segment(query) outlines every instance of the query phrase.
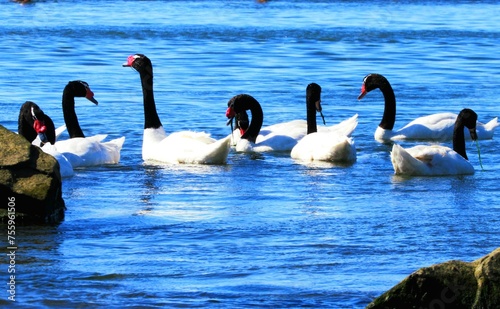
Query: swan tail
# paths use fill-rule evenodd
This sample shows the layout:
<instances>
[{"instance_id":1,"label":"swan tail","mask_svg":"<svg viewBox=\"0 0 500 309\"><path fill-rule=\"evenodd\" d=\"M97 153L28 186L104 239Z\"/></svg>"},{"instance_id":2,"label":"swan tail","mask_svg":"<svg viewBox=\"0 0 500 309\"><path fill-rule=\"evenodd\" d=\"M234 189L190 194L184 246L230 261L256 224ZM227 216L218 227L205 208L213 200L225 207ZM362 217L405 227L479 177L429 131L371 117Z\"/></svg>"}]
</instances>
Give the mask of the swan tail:
<instances>
[{"instance_id":1,"label":"swan tail","mask_svg":"<svg viewBox=\"0 0 500 309\"><path fill-rule=\"evenodd\" d=\"M121 150L123 146L125 139L124 135L123 137L117 138L112 140L108 142L105 143L107 144L111 144L115 145L115 147L119 150Z\"/></svg>"},{"instance_id":2,"label":"swan tail","mask_svg":"<svg viewBox=\"0 0 500 309\"><path fill-rule=\"evenodd\" d=\"M485 129L489 131L494 129L500 125L498 122L498 117L496 117L484 125Z\"/></svg>"},{"instance_id":3,"label":"swan tail","mask_svg":"<svg viewBox=\"0 0 500 309\"><path fill-rule=\"evenodd\" d=\"M488 139L492 139L493 137L494 131L496 127L500 125L500 123L498 123L498 116L493 119L485 124L478 122L477 125L477 131L478 139L483 140ZM466 131L466 138L469 139L469 135Z\"/></svg>"},{"instance_id":4,"label":"swan tail","mask_svg":"<svg viewBox=\"0 0 500 309\"><path fill-rule=\"evenodd\" d=\"M212 143L207 145L209 150L199 159L195 161L198 161L192 163L213 164L226 164L230 148L231 142L231 136L226 136L228 137L223 138Z\"/></svg>"},{"instance_id":5,"label":"swan tail","mask_svg":"<svg viewBox=\"0 0 500 309\"><path fill-rule=\"evenodd\" d=\"M424 164L419 160L415 158L402 147L398 144L394 144L390 155L395 174L401 175L402 174L407 175L411 175L422 174L418 172L422 170Z\"/></svg>"},{"instance_id":6,"label":"swan tail","mask_svg":"<svg viewBox=\"0 0 500 309\"><path fill-rule=\"evenodd\" d=\"M103 159L105 164L115 164L119 163L121 154L121 150L125 141L125 137L123 135L122 137L114 139L110 141L101 144L104 146L105 150L106 158Z\"/></svg>"},{"instance_id":7,"label":"swan tail","mask_svg":"<svg viewBox=\"0 0 500 309\"><path fill-rule=\"evenodd\" d=\"M338 124L331 127L331 131L333 131L337 132L342 135L344 135L348 137L352 137L351 136L358 124L358 114L355 114L350 118L343 121Z\"/></svg>"}]
</instances>

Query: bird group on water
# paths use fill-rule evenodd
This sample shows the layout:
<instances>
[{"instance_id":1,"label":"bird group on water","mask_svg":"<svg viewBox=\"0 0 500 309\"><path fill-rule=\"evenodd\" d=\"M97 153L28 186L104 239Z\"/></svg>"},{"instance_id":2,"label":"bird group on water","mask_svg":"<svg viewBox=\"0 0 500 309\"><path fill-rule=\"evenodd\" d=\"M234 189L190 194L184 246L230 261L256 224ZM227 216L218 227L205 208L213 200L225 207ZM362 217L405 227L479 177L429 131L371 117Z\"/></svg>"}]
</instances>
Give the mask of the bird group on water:
<instances>
[{"instance_id":1,"label":"bird group on water","mask_svg":"<svg viewBox=\"0 0 500 309\"><path fill-rule=\"evenodd\" d=\"M262 127L264 118L262 107L256 99L248 94L239 94L231 98L227 104L226 116L231 127L231 134L218 140L203 132L183 131L167 134L157 113L153 88L153 68L151 60L143 54L129 55L123 66L132 68L139 73L143 95L144 125L142 156L143 161L173 164L225 164L231 148L238 152L289 152L293 159L307 162L314 161L325 161L351 164L356 161L356 148L352 135L358 123L357 114L335 125L317 127L317 112L323 117L321 102L321 86L315 83L309 84L306 89L306 120L295 120ZM364 77L358 100L377 88L384 96L385 105L382 119L374 134L376 140L383 143L394 143L390 155L395 174L423 176L473 174L474 168L467 158L465 140L491 139L498 122L496 118L485 124L477 121L478 117L473 110L466 108L458 113L439 113L417 118L398 130L394 130L396 115L396 101L394 92L388 80L383 75L372 73ZM69 81L63 91L62 106L65 125L56 128L52 120L35 102L27 101L21 106L18 122L18 133L47 153L55 157L59 163L62 177L74 175L74 168L119 163L121 150L125 141L125 136L106 142L107 133L88 137L82 132L75 110L75 97L83 97L93 103L98 104L89 85L81 80ZM441 145L419 145L405 149L396 142L402 140L437 141L452 141L452 148ZM59 136L64 130L68 131L70 139L60 140Z\"/></svg>"}]
</instances>

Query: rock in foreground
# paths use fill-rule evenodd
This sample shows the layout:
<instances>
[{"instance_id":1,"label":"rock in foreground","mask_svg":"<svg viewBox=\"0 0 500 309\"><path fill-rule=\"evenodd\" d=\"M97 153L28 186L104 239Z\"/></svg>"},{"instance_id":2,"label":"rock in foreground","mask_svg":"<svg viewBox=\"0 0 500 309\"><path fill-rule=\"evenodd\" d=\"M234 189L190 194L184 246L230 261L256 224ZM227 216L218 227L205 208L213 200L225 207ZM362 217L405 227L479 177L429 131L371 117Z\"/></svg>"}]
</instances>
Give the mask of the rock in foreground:
<instances>
[{"instance_id":1,"label":"rock in foreground","mask_svg":"<svg viewBox=\"0 0 500 309\"><path fill-rule=\"evenodd\" d=\"M473 262L451 261L420 269L409 276L390 290L376 299L365 308L369 309L405 308L463 308L471 309L500 308L500 247L491 253Z\"/></svg>"},{"instance_id":2,"label":"rock in foreground","mask_svg":"<svg viewBox=\"0 0 500 309\"><path fill-rule=\"evenodd\" d=\"M58 161L53 157L45 153L39 148L30 144L25 138L8 130L0 125L0 168L0 216L3 222L7 222L8 206L15 205L16 223L57 223L64 219L65 206L61 189L62 185Z\"/></svg>"}]
</instances>

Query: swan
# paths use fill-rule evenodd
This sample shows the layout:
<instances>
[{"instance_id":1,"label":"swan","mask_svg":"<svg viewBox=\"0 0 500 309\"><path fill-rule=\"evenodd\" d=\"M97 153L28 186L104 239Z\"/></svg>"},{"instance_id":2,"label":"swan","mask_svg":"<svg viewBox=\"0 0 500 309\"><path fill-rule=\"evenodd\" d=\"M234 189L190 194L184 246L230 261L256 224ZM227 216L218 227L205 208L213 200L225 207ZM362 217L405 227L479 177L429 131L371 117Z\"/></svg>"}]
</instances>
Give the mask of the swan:
<instances>
[{"instance_id":1,"label":"swan","mask_svg":"<svg viewBox=\"0 0 500 309\"><path fill-rule=\"evenodd\" d=\"M228 102L228 107L226 111L226 116L231 121L235 119L237 128L234 138L235 150L238 152L254 152L291 151L298 141L302 139L307 133L308 123L316 122L315 117L308 117L308 121L300 120L296 120L272 125L262 128L263 118L263 112L260 104L253 96L246 94L240 94L231 98ZM357 124L357 114L352 117L336 125L329 127L321 127L320 131L338 130L343 131L345 135L350 136ZM247 110L251 111L251 120L249 121ZM320 104L318 107L320 111Z\"/></svg>"},{"instance_id":2,"label":"swan","mask_svg":"<svg viewBox=\"0 0 500 309\"><path fill-rule=\"evenodd\" d=\"M379 88L383 94L385 102L385 106L382 120L375 132L374 136L377 141L386 142L393 140L431 140L440 141L451 140L453 136L453 129L457 116L455 113L438 113L418 118L412 121L402 128L398 130L393 130L396 116L396 101L394 92L388 80L380 74L372 73L364 77L360 95L358 97L359 101L369 92L375 89ZM485 124L477 122L477 131L478 139L490 139L493 137L494 129L499 125L498 120L498 116Z\"/></svg>"},{"instance_id":3,"label":"swan","mask_svg":"<svg viewBox=\"0 0 500 309\"><path fill-rule=\"evenodd\" d=\"M453 149L444 146L436 145L420 145L405 149L398 144L394 144L390 155L395 174L427 176L451 175L474 174L474 169L467 157L465 147L465 137L464 128L468 128L472 140L477 140L476 124L477 120L477 115L472 109L463 109L459 114L456 120L453 131Z\"/></svg>"},{"instance_id":4,"label":"swan","mask_svg":"<svg viewBox=\"0 0 500 309\"><path fill-rule=\"evenodd\" d=\"M63 154L70 162L74 168L78 167L91 166L106 164L115 164L119 162L121 150L126 137L122 137L106 142L102 142L108 134L101 134L89 137L85 137L79 124L77 116L75 112L75 97L84 97L96 105L99 103L94 98L94 94L86 82L78 80L68 82L63 91L62 106L64 119L70 138L66 140L58 141L54 144L56 150Z\"/></svg>"},{"instance_id":5,"label":"swan","mask_svg":"<svg viewBox=\"0 0 500 309\"><path fill-rule=\"evenodd\" d=\"M173 164L183 163L190 164L225 164L230 148L230 138L229 136L219 140L212 139L209 134L202 132L183 131L172 133L167 135L157 113L153 90L153 69L152 64L149 58L142 54L136 54L128 57L127 62L122 65L125 67L131 67L139 73L142 85L145 124L143 137L142 156L143 160L148 161L156 161Z\"/></svg>"},{"instance_id":6,"label":"swan","mask_svg":"<svg viewBox=\"0 0 500 309\"><path fill-rule=\"evenodd\" d=\"M337 162L352 163L356 161L356 149L353 140L340 130L334 130L317 132L316 119L316 111L321 111L321 87L315 83L310 83L306 89L306 100L308 124L307 129L307 135L300 140L292 149L291 154L291 158L306 161L322 161ZM353 123L354 127L352 130L357 126L357 120Z\"/></svg>"},{"instance_id":7,"label":"swan","mask_svg":"<svg viewBox=\"0 0 500 309\"><path fill-rule=\"evenodd\" d=\"M21 107L20 109L18 121L18 133L26 138L32 144L40 147L44 152L53 156L59 163L61 177L69 177L74 175L74 171L72 165L64 155L57 150L53 144L55 143L58 133L51 118L44 113L36 103L27 100Z\"/></svg>"}]
</instances>

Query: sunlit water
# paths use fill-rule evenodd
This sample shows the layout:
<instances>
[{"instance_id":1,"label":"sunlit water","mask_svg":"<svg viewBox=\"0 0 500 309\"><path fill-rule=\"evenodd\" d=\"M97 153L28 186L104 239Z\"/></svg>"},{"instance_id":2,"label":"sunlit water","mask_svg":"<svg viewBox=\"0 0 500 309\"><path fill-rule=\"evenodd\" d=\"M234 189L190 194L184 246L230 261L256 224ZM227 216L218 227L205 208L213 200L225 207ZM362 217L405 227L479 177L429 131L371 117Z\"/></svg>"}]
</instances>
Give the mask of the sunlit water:
<instances>
[{"instance_id":1,"label":"sunlit water","mask_svg":"<svg viewBox=\"0 0 500 309\"><path fill-rule=\"evenodd\" d=\"M473 108L483 123L498 116L500 57L498 53L498 5L496 1L366 1L271 1L265 4L249 1L43 1L23 6L7 1L0 2L0 38L3 48L0 75L0 123L16 132L18 109L25 100L36 101L58 126L64 123L60 106L62 91L67 82L78 78L89 83L100 106L77 98L77 113L86 136L108 132L108 139L125 136L120 165L78 169L74 177L63 180L63 196L67 206L66 219L57 227L17 227L17 304L39 307L145 307L282 308L286 307L361 308L417 268L453 259L472 261L500 246L499 188L500 148L497 137L481 143L482 172L475 145L469 142L466 149L477 173L466 177L407 178L394 176L389 156L390 145L377 144L372 137L383 111L383 96L376 90L357 102L363 76L373 72L384 74L394 86L398 102L396 129L417 116L444 111L458 112L465 107ZM229 134L225 114L227 100L238 93L250 93L262 103L266 124L305 118L305 86L314 81L323 87L323 106L327 124L333 124L358 113L360 122L354 134L358 155L356 164L340 167L329 164L304 165L293 161L288 154L245 155L231 152L225 166L149 166L141 160L143 113L139 74L121 65L130 53L144 53L152 59L155 72L155 92L158 112L167 131L205 130L218 139ZM11 306L4 291L0 304ZM5 266L1 277L6 283L8 275Z\"/></svg>"}]
</instances>

